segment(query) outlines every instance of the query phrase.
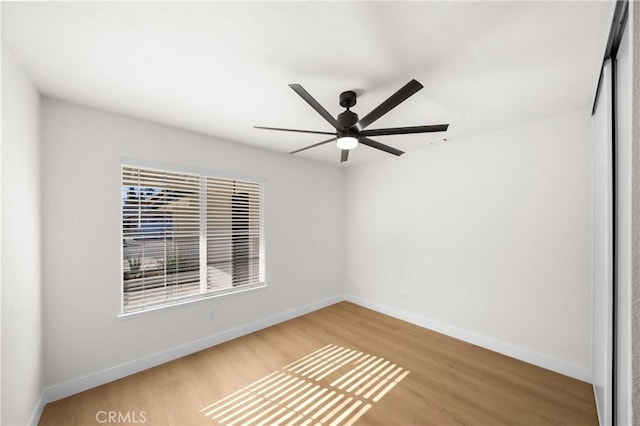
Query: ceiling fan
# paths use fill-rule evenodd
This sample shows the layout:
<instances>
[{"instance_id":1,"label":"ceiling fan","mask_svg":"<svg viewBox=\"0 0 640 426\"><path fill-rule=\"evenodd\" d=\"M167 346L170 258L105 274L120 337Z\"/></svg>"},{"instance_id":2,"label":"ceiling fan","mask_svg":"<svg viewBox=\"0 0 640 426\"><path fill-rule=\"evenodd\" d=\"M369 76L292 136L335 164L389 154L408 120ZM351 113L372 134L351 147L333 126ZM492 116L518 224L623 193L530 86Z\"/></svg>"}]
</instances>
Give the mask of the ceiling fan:
<instances>
[{"instance_id":1,"label":"ceiling fan","mask_svg":"<svg viewBox=\"0 0 640 426\"><path fill-rule=\"evenodd\" d=\"M349 151L357 147L359 143L398 156L405 152L368 138L372 136L394 135L405 134L439 132L448 130L448 124L390 128L365 130L367 127L421 89L424 85L413 79L360 120L358 115L350 110L356 103L357 94L352 91L346 91L340 94L339 102L346 110L338 115L336 119L321 105L299 84L290 84L289 86L330 124L335 128L335 132L330 132L256 126L254 128L261 129L294 132L333 135L329 139L289 152L293 154L337 140L337 146L341 151L341 162L347 162L349 155Z\"/></svg>"}]
</instances>

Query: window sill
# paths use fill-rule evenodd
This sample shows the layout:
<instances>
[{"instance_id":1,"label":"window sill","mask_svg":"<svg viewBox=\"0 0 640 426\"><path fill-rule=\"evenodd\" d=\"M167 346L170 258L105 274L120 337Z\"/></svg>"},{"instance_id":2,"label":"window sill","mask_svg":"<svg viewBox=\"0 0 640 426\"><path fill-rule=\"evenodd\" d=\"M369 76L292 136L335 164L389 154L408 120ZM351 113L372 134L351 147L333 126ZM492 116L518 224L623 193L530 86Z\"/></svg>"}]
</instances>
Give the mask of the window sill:
<instances>
[{"instance_id":1,"label":"window sill","mask_svg":"<svg viewBox=\"0 0 640 426\"><path fill-rule=\"evenodd\" d=\"M170 304L151 307L137 311L128 312L117 315L117 318L121 320L126 320L134 318L167 311L176 308L181 308L187 305L192 305L214 299L235 295L242 293L252 292L267 288L266 283L257 284L236 289L207 294L174 302Z\"/></svg>"}]
</instances>

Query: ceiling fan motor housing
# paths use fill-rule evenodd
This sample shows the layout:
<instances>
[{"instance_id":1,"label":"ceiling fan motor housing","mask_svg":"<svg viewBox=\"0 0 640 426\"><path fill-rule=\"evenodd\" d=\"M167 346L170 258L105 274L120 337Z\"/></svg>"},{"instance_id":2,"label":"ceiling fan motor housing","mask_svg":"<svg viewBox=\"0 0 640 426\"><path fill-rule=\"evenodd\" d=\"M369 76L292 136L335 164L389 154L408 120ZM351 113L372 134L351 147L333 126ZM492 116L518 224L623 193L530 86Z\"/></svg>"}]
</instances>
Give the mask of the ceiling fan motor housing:
<instances>
[{"instance_id":1,"label":"ceiling fan motor housing","mask_svg":"<svg viewBox=\"0 0 640 426\"><path fill-rule=\"evenodd\" d=\"M349 131L359 120L359 118L357 114L348 110L346 110L338 115L337 120L341 126Z\"/></svg>"}]
</instances>

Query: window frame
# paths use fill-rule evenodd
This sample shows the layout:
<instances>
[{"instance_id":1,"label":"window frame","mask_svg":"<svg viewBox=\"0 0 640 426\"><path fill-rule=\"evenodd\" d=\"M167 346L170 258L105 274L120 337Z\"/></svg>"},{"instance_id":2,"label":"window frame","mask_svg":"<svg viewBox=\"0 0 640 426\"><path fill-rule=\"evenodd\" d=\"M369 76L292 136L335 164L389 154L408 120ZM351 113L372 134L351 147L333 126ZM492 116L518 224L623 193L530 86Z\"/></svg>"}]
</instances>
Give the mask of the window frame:
<instances>
[{"instance_id":1,"label":"window frame","mask_svg":"<svg viewBox=\"0 0 640 426\"><path fill-rule=\"evenodd\" d=\"M138 316L201 302L216 298L263 289L267 287L265 261L266 257L264 220L265 210L264 204L266 185L266 179L232 173L222 172L208 169L155 162L123 157L120 162L119 188L122 194L123 182L123 168L128 167L150 169L157 171L171 173L181 173L197 175L200 181L200 205L199 209L200 223L200 261L204 260L206 265L208 239L206 233L203 234L202 224L207 221L206 208L203 213L203 207L206 203L207 184L203 184L205 178L241 181L259 185L259 234L258 282L229 287L213 291L208 290L207 281L201 281L207 274L200 273L200 292L196 294L170 299L162 303L145 306L129 311L125 311L124 244L123 210L121 202L119 209L120 233L120 276L119 280L120 306L118 318L126 318ZM200 271L204 270L201 262Z\"/></svg>"}]
</instances>

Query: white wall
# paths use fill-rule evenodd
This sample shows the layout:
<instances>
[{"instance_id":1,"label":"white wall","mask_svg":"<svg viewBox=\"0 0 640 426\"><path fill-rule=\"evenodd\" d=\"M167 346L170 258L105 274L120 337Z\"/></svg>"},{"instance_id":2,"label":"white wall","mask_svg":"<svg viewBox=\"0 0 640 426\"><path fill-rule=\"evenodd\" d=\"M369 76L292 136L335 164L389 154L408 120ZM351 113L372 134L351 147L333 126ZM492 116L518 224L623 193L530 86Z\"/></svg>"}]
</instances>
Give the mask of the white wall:
<instances>
[{"instance_id":1,"label":"white wall","mask_svg":"<svg viewBox=\"0 0 640 426\"><path fill-rule=\"evenodd\" d=\"M145 357L290 310L342 294L343 251L341 210L343 175L337 167L227 142L177 129L45 98L42 112L43 162L43 242L45 385L54 386ZM120 311L120 253L121 199L120 158L125 157L206 169L265 179L266 289L233 295L124 320L115 318ZM216 309L217 320L208 322L209 312Z\"/></svg>"},{"instance_id":2,"label":"white wall","mask_svg":"<svg viewBox=\"0 0 640 426\"><path fill-rule=\"evenodd\" d=\"M30 421L33 409L37 406L42 390L41 307L40 166L39 129L39 95L3 40L2 45L2 148L1 181L1 225L2 231L1 256L1 333L2 339L1 360L2 368L0 385L2 413L0 423L4 425L25 424Z\"/></svg>"},{"instance_id":3,"label":"white wall","mask_svg":"<svg viewBox=\"0 0 640 426\"><path fill-rule=\"evenodd\" d=\"M389 159L348 169L346 193L346 292L351 299L561 372L586 380L590 380L590 317L591 313L590 238L590 180L589 111L582 111L465 140L454 141L404 155L400 161Z\"/></svg>"}]
</instances>

